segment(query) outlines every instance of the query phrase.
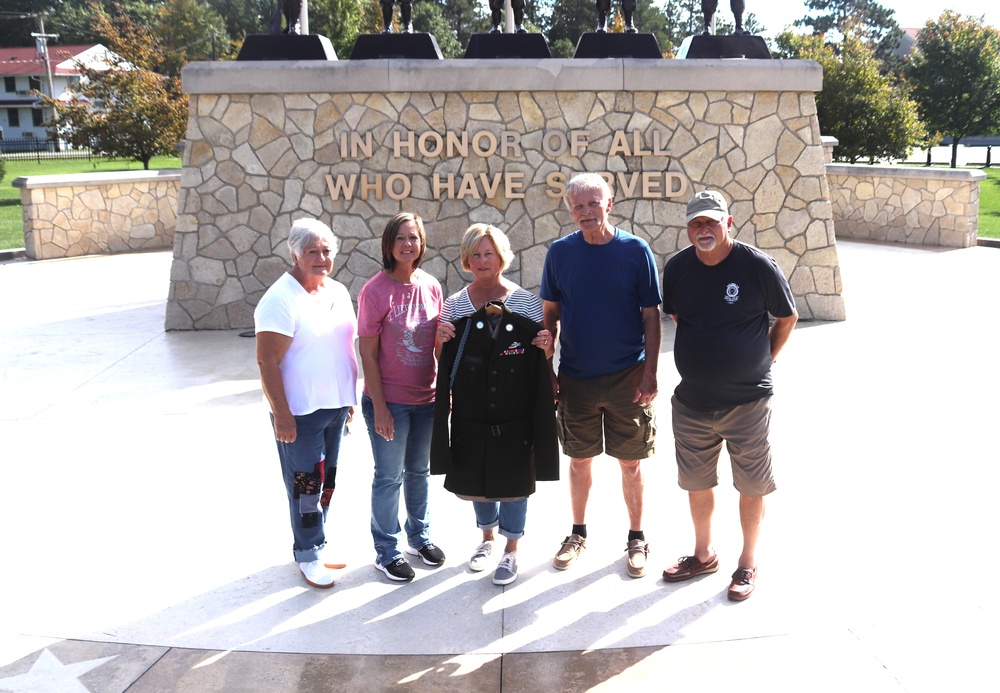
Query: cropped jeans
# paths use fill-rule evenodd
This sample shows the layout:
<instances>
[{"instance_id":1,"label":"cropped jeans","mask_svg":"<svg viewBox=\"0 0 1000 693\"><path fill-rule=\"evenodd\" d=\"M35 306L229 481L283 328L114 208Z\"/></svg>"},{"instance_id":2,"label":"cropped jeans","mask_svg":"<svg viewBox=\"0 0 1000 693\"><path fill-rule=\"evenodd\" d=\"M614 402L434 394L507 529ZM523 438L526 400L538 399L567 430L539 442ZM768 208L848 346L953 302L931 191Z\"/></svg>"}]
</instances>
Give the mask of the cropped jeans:
<instances>
[{"instance_id":1,"label":"cropped jeans","mask_svg":"<svg viewBox=\"0 0 1000 693\"><path fill-rule=\"evenodd\" d=\"M332 409L321 409L306 415L296 416L296 440L292 443L276 441L283 479L289 504L290 519L293 536L293 554L296 562L302 563L317 560L326 543L325 523L335 483L340 445L351 407ZM272 428L275 418L271 415Z\"/></svg>"},{"instance_id":2,"label":"cropped jeans","mask_svg":"<svg viewBox=\"0 0 1000 693\"><path fill-rule=\"evenodd\" d=\"M513 541L519 540L524 534L528 499L527 497L508 501L473 501L478 529L487 530L499 527L498 533L502 536Z\"/></svg>"},{"instance_id":3,"label":"cropped jeans","mask_svg":"<svg viewBox=\"0 0 1000 693\"><path fill-rule=\"evenodd\" d=\"M362 411L368 430L374 458L374 470L371 499L371 528L378 564L385 566L403 555L398 549L396 536L401 530L399 522L399 496L402 487L407 517L404 527L409 547L419 548L429 543L429 516L428 509L430 444L435 406L433 402L419 405L386 403L394 421L394 438L390 442L375 432L374 407L371 398L364 394L362 398Z\"/></svg>"}]
</instances>

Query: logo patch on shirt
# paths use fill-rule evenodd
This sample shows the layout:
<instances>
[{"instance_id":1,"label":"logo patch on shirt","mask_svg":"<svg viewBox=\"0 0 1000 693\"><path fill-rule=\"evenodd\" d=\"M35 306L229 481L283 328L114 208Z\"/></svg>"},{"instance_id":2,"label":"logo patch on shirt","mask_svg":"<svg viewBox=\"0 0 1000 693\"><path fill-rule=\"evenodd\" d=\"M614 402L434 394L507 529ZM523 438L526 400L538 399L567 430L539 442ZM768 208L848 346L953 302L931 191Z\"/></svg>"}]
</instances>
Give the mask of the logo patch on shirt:
<instances>
[{"instance_id":1,"label":"logo patch on shirt","mask_svg":"<svg viewBox=\"0 0 1000 693\"><path fill-rule=\"evenodd\" d=\"M739 299L739 287L736 283L731 283L727 285L726 290L725 301L730 304L736 303Z\"/></svg>"}]
</instances>

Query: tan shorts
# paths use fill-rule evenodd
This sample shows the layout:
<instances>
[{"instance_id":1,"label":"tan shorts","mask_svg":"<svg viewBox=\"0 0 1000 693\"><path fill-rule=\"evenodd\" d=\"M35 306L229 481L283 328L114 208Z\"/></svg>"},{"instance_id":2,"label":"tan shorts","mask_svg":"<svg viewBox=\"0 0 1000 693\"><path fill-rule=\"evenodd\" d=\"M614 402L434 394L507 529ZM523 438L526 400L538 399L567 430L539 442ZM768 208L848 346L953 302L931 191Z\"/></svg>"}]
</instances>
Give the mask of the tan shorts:
<instances>
[{"instance_id":1,"label":"tan shorts","mask_svg":"<svg viewBox=\"0 0 1000 693\"><path fill-rule=\"evenodd\" d=\"M674 395L672 399L672 419L678 469L678 482L681 488L688 491L706 490L718 485L718 461L724 440L731 459L734 485L742 495L753 497L765 496L778 488L773 480L771 450L768 438L771 408L769 397L728 409L709 412L696 412L680 403Z\"/></svg>"},{"instance_id":2,"label":"tan shorts","mask_svg":"<svg viewBox=\"0 0 1000 693\"><path fill-rule=\"evenodd\" d=\"M644 406L632 401L645 363L640 362L620 372L591 379L575 379L562 373L559 377L559 435L565 455L576 458L589 458L604 453L621 460L645 459L653 454L656 433L655 412L653 405Z\"/></svg>"}]
</instances>

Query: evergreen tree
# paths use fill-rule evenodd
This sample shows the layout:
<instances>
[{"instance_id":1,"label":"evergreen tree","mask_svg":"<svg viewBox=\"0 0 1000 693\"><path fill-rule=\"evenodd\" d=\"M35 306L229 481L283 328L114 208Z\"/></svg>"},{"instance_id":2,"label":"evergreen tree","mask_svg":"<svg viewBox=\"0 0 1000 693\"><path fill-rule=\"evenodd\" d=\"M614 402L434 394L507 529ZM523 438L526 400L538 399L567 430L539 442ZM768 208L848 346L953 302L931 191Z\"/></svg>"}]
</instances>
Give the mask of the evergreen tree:
<instances>
[{"instance_id":1,"label":"evergreen tree","mask_svg":"<svg viewBox=\"0 0 1000 693\"><path fill-rule=\"evenodd\" d=\"M902 32L894 17L894 10L886 8L874 0L806 0L805 6L812 13L794 22L798 26L810 27L814 34L830 36L835 32L843 34L849 30L857 37L871 45L875 56L883 65L883 71L898 69L898 60L894 53L898 47Z\"/></svg>"}]
</instances>

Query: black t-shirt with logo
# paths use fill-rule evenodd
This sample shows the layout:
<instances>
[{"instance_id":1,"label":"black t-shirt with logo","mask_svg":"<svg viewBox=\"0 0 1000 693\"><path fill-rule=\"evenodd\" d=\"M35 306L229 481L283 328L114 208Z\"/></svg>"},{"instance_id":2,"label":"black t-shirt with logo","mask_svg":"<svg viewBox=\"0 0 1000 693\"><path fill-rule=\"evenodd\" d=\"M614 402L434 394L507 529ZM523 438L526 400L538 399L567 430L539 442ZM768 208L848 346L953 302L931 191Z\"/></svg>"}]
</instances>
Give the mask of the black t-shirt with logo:
<instances>
[{"instance_id":1,"label":"black t-shirt with logo","mask_svg":"<svg viewBox=\"0 0 1000 693\"><path fill-rule=\"evenodd\" d=\"M682 250L667 262L663 275L663 310L678 317L674 348L675 363L682 380L674 392L681 403L697 411L713 411L751 402L772 394L769 316L788 317L794 313L794 299L787 281L774 259L752 246L736 241L731 253L719 265L707 266L698 259L693 246Z\"/></svg>"}]
</instances>

